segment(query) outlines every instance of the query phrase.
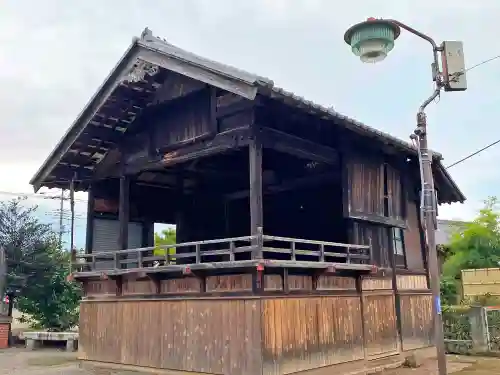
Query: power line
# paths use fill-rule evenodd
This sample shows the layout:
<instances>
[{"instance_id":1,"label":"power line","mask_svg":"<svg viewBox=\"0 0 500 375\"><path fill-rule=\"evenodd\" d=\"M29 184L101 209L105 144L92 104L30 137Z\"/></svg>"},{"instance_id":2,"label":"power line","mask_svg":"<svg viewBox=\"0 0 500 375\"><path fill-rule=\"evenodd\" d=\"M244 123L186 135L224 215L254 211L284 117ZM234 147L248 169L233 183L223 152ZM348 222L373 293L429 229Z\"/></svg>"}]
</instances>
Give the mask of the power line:
<instances>
[{"instance_id":1,"label":"power line","mask_svg":"<svg viewBox=\"0 0 500 375\"><path fill-rule=\"evenodd\" d=\"M500 58L500 55L498 55L493 57L476 64L470 67L465 69L464 72L465 73L478 67L488 63L497 59Z\"/></svg>"},{"instance_id":2,"label":"power line","mask_svg":"<svg viewBox=\"0 0 500 375\"><path fill-rule=\"evenodd\" d=\"M500 143L500 139L496 141L474 152L455 162L451 164L444 168L448 169L461 163L480 153L493 146L499 143Z\"/></svg>"},{"instance_id":3,"label":"power line","mask_svg":"<svg viewBox=\"0 0 500 375\"><path fill-rule=\"evenodd\" d=\"M27 193L8 191L0 191L0 195L6 195L18 197L39 199L52 200L60 200L62 196L58 195L49 195L41 194ZM75 202L86 203L88 202L86 201L88 200L75 198ZM70 198L68 197L64 197L63 200L69 200Z\"/></svg>"},{"instance_id":4,"label":"power line","mask_svg":"<svg viewBox=\"0 0 500 375\"><path fill-rule=\"evenodd\" d=\"M465 161L482 152L499 143L500 143L500 139L496 141L495 141L488 145L474 152L455 162L445 167L447 169L448 169L457 165ZM500 55L496 55L498 56L495 56L480 62L470 67L465 69L462 73L463 74L472 70L478 67L486 64L500 58Z\"/></svg>"}]
</instances>

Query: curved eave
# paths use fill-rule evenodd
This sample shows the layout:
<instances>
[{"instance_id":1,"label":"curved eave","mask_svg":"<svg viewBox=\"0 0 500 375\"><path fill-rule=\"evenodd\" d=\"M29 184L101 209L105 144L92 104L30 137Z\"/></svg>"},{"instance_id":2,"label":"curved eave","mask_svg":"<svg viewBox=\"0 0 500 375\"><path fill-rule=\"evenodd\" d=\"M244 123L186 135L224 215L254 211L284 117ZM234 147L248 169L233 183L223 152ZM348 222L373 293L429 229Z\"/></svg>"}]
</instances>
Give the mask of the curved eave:
<instances>
[{"instance_id":1,"label":"curved eave","mask_svg":"<svg viewBox=\"0 0 500 375\"><path fill-rule=\"evenodd\" d=\"M455 203L464 203L466 199L465 195L462 192L447 170L441 162L441 157L437 163L437 167L434 173L438 172L442 180L442 184L446 185L446 189L440 189L439 204L448 203L448 204Z\"/></svg>"},{"instance_id":2,"label":"curved eave","mask_svg":"<svg viewBox=\"0 0 500 375\"><path fill-rule=\"evenodd\" d=\"M159 67L240 95L250 100L254 99L257 92L257 84L265 86L274 84L270 80L211 60L206 59L181 49L150 35L145 35L142 39L135 38L130 46L100 87L56 146L30 181L36 193L45 182L46 184L46 179L70 149L74 143L87 127L95 114L106 104L108 99L120 84L124 76L132 70L137 58L153 64Z\"/></svg>"},{"instance_id":3,"label":"curved eave","mask_svg":"<svg viewBox=\"0 0 500 375\"><path fill-rule=\"evenodd\" d=\"M39 190L47 176L57 164L62 156L67 153L73 143L84 130L93 116L106 101L109 96L117 86L124 71L131 70L133 63L132 59L138 46L136 38L130 46L96 92L91 98L74 122L60 140L39 169L31 179L29 184L33 185L35 193Z\"/></svg>"}]
</instances>

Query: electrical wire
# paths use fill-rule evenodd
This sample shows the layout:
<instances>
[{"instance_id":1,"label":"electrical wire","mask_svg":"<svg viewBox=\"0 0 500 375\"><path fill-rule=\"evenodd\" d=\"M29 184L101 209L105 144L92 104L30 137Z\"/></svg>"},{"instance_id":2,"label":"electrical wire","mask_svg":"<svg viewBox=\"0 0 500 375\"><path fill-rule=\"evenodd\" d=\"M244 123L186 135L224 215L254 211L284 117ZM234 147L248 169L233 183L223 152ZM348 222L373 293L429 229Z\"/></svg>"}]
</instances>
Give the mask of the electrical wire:
<instances>
[{"instance_id":1,"label":"electrical wire","mask_svg":"<svg viewBox=\"0 0 500 375\"><path fill-rule=\"evenodd\" d=\"M42 194L26 193L7 191L0 191L0 195L6 195L20 197L32 198L36 199L55 200L61 200L61 196L59 195L48 195ZM75 198L75 202L83 203L87 203L87 201L88 200ZM69 197L64 197L63 200L69 200Z\"/></svg>"},{"instance_id":2,"label":"electrical wire","mask_svg":"<svg viewBox=\"0 0 500 375\"><path fill-rule=\"evenodd\" d=\"M474 152L455 162L445 167L447 169L448 169L457 165L467 160L480 153L497 144L500 143L500 139L499 139L480 149Z\"/></svg>"},{"instance_id":3,"label":"electrical wire","mask_svg":"<svg viewBox=\"0 0 500 375\"><path fill-rule=\"evenodd\" d=\"M463 73L469 72L471 70L495 60L500 58L500 55L498 55L493 57L476 64L470 67L465 69Z\"/></svg>"},{"instance_id":4,"label":"electrical wire","mask_svg":"<svg viewBox=\"0 0 500 375\"><path fill-rule=\"evenodd\" d=\"M488 145L474 152L455 162L445 167L447 169L451 168L457 165L490 148L491 147L495 146L496 144L500 143L500 139L496 141L495 141ZM464 74L476 68L491 62L500 58L500 55L496 55L498 56L495 56L480 62L470 67L465 69L461 74Z\"/></svg>"}]
</instances>

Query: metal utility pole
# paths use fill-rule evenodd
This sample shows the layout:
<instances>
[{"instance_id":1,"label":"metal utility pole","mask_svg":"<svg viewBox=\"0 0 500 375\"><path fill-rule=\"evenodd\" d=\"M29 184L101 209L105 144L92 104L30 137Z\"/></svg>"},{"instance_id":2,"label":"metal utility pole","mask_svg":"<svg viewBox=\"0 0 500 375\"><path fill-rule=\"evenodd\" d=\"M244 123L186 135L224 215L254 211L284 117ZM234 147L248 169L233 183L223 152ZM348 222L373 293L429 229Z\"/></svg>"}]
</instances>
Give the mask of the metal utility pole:
<instances>
[{"instance_id":1,"label":"metal utility pole","mask_svg":"<svg viewBox=\"0 0 500 375\"><path fill-rule=\"evenodd\" d=\"M74 191L75 187L74 183L75 177L71 179L70 186L70 200L71 216L70 245L70 252L73 252L74 248L74 238L75 218L75 202Z\"/></svg>"},{"instance_id":2,"label":"metal utility pole","mask_svg":"<svg viewBox=\"0 0 500 375\"><path fill-rule=\"evenodd\" d=\"M1 305L7 284L7 267L6 254L5 250L3 246L0 246L0 305Z\"/></svg>"},{"instance_id":3,"label":"metal utility pole","mask_svg":"<svg viewBox=\"0 0 500 375\"><path fill-rule=\"evenodd\" d=\"M432 94L419 108L417 114L417 127L411 137L417 144L422 185L421 196L421 208L428 254L428 262L430 286L434 300L433 309L434 343L437 350L438 370L440 375L447 375L447 368L444 343L440 293L440 280L435 235L437 220L436 216L437 198L435 194L431 152L428 148L427 123L425 109L434 99L438 97L442 89L446 91L464 91L467 87L465 75L465 65L462 42L453 41L443 42L439 47L432 38L396 20L368 18L368 20L353 26L345 33L344 40L351 46L354 53L359 56L362 61L374 63L383 60L394 47L394 42L400 34L401 28L425 40L431 44L433 52L432 77L435 84L435 88ZM441 56L442 71L440 71L439 58L439 52Z\"/></svg>"},{"instance_id":4,"label":"metal utility pole","mask_svg":"<svg viewBox=\"0 0 500 375\"><path fill-rule=\"evenodd\" d=\"M59 245L62 250L63 242L62 238L63 240L64 227L63 223L64 205L64 199L65 201L64 193L64 189L61 189L60 203L59 218Z\"/></svg>"}]
</instances>

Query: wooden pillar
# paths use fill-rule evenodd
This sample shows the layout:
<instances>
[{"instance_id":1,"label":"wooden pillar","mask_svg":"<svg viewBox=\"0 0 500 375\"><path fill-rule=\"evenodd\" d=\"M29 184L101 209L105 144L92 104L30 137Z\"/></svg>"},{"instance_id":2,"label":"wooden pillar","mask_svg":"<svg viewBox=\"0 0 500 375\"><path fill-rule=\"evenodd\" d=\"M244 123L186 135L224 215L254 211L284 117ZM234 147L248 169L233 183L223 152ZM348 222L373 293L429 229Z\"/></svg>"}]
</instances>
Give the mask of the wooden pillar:
<instances>
[{"instance_id":1,"label":"wooden pillar","mask_svg":"<svg viewBox=\"0 0 500 375\"><path fill-rule=\"evenodd\" d=\"M128 232L130 217L129 206L130 208L130 178L127 176L121 176L120 179L119 207L119 243L120 249L128 249Z\"/></svg>"},{"instance_id":2,"label":"wooden pillar","mask_svg":"<svg viewBox=\"0 0 500 375\"><path fill-rule=\"evenodd\" d=\"M142 235L142 246L145 247L150 247L154 246L154 224L152 221L148 220L143 222Z\"/></svg>"},{"instance_id":3,"label":"wooden pillar","mask_svg":"<svg viewBox=\"0 0 500 375\"><path fill-rule=\"evenodd\" d=\"M249 174L250 190L249 199L250 209L251 235L257 235L262 233L263 225L263 209L262 164L262 144L259 138L259 133L257 133L250 139L249 150ZM262 250L261 248L256 252L254 253L254 257L258 258L262 258Z\"/></svg>"},{"instance_id":4,"label":"wooden pillar","mask_svg":"<svg viewBox=\"0 0 500 375\"><path fill-rule=\"evenodd\" d=\"M95 201L94 196L94 191L92 185L90 185L88 191L87 217L86 224L86 238L85 253L89 255L92 251L93 245L94 223L94 205Z\"/></svg>"},{"instance_id":5,"label":"wooden pillar","mask_svg":"<svg viewBox=\"0 0 500 375\"><path fill-rule=\"evenodd\" d=\"M177 243L186 242L184 236L185 225L184 223L186 218L185 216L186 210L184 196L184 174L183 169L179 168L176 173L175 196L176 201L175 204L175 213L176 235ZM185 250L183 249L179 249L180 251Z\"/></svg>"}]
</instances>

